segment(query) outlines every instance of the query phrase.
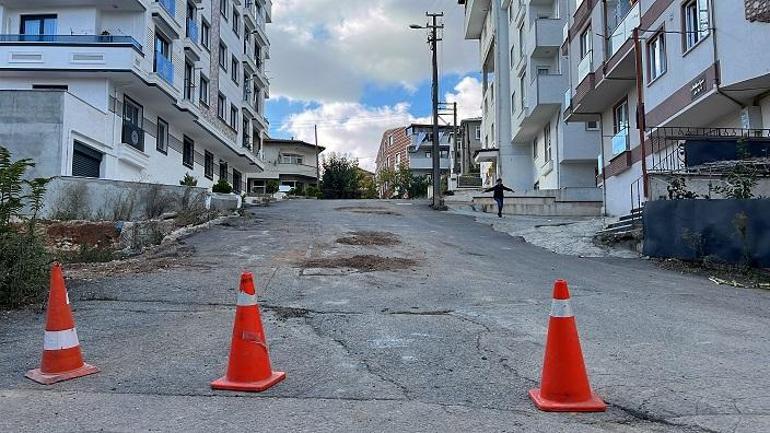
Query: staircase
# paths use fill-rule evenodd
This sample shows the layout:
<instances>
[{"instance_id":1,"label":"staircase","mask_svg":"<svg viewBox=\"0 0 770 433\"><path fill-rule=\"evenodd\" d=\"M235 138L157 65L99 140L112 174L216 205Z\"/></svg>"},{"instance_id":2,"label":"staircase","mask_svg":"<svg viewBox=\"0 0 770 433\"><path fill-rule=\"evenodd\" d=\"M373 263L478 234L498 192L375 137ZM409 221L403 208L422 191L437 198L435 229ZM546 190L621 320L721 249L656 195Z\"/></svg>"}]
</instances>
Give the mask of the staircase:
<instances>
[{"instance_id":1,"label":"staircase","mask_svg":"<svg viewBox=\"0 0 770 433\"><path fill-rule=\"evenodd\" d=\"M643 207L634 209L629 214L621 216L618 221L607 225L605 229L597 233L594 237L594 243L598 245L621 246L641 253L642 249L643 235Z\"/></svg>"}]
</instances>

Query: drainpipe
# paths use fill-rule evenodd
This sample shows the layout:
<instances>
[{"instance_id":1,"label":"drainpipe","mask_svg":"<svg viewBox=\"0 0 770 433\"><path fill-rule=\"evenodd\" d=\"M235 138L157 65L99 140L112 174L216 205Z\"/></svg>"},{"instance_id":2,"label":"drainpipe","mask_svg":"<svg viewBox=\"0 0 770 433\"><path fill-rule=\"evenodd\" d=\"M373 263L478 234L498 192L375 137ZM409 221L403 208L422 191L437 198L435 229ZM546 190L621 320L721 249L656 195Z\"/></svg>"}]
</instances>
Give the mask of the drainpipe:
<instances>
[{"instance_id":1,"label":"drainpipe","mask_svg":"<svg viewBox=\"0 0 770 433\"><path fill-rule=\"evenodd\" d=\"M646 159L647 155L645 146L646 114L644 102L644 87L643 82L644 78L642 70L642 54L638 27L633 30L633 35L636 63L636 74L638 99L637 110L637 125L639 132L641 154L644 197L645 201L649 196L648 174L647 163Z\"/></svg>"}]
</instances>

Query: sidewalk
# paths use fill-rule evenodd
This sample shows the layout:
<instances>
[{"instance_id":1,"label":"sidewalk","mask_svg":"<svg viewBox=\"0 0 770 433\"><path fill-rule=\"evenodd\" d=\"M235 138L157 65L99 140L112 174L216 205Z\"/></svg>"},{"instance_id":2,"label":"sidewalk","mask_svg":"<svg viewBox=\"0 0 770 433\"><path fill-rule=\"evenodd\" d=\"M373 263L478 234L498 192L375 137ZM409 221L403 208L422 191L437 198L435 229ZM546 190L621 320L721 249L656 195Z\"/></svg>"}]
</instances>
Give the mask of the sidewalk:
<instances>
[{"instance_id":1,"label":"sidewalk","mask_svg":"<svg viewBox=\"0 0 770 433\"><path fill-rule=\"evenodd\" d=\"M639 258L640 254L628 250L595 246L592 241L594 234L601 230L609 219L601 217L557 217L537 216L505 215L501 219L495 214L485 213L473 210L469 205L450 209L451 213L473 216L478 223L491 225L495 231L506 233L515 237L521 237L530 244L544 248L558 254L585 257L602 257Z\"/></svg>"}]
</instances>

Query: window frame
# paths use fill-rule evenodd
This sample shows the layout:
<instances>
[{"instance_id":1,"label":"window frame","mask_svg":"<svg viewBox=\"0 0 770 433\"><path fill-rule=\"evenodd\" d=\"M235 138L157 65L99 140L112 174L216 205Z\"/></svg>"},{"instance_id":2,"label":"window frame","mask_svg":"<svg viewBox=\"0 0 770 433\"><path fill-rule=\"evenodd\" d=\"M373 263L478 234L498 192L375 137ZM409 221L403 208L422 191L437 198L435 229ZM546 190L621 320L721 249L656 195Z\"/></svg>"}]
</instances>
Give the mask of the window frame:
<instances>
[{"instance_id":1,"label":"window frame","mask_svg":"<svg viewBox=\"0 0 770 433\"><path fill-rule=\"evenodd\" d=\"M553 161L553 148L551 128L551 124L549 121L543 129L544 139L544 157L546 163Z\"/></svg>"},{"instance_id":2,"label":"window frame","mask_svg":"<svg viewBox=\"0 0 770 433\"><path fill-rule=\"evenodd\" d=\"M199 102L206 107L209 107L210 101L210 97L209 93L210 89L210 80L206 76L201 73L199 76L199 90L198 94Z\"/></svg>"},{"instance_id":3,"label":"window frame","mask_svg":"<svg viewBox=\"0 0 770 433\"><path fill-rule=\"evenodd\" d=\"M218 54L219 58L218 60L219 66L223 71L228 72L227 55L228 51L229 51L227 46L224 42L220 41L219 46Z\"/></svg>"},{"instance_id":4,"label":"window frame","mask_svg":"<svg viewBox=\"0 0 770 433\"><path fill-rule=\"evenodd\" d=\"M613 106L613 132L615 136L625 129L630 131L630 109L629 104L628 97L624 97ZM623 110L625 118L625 126L623 126L619 120L618 113L618 109L622 107L626 108Z\"/></svg>"},{"instance_id":5,"label":"window frame","mask_svg":"<svg viewBox=\"0 0 770 433\"><path fill-rule=\"evenodd\" d=\"M220 13L223 19L223 21L227 22L229 18L228 15L229 11L229 7L228 0L220 0Z\"/></svg>"},{"instance_id":6,"label":"window frame","mask_svg":"<svg viewBox=\"0 0 770 433\"><path fill-rule=\"evenodd\" d=\"M231 55L231 68L230 75L231 79L235 84L239 84L239 67L238 67L240 63L238 59L235 55Z\"/></svg>"},{"instance_id":7,"label":"window frame","mask_svg":"<svg viewBox=\"0 0 770 433\"><path fill-rule=\"evenodd\" d=\"M231 102L230 107L230 113L229 122L228 124L233 130L238 131L237 126L238 128L238 110L234 103L233 105Z\"/></svg>"},{"instance_id":8,"label":"window frame","mask_svg":"<svg viewBox=\"0 0 770 433\"><path fill-rule=\"evenodd\" d=\"M648 85L653 83L661 77L666 74L668 64L666 47L665 30L662 28L647 40L646 46L647 68ZM657 62L658 56L660 56L661 62ZM661 68L659 71L656 64L659 64Z\"/></svg>"},{"instance_id":9,"label":"window frame","mask_svg":"<svg viewBox=\"0 0 770 433\"><path fill-rule=\"evenodd\" d=\"M233 8L232 21L232 29L236 36L236 37L240 39L240 15L235 8Z\"/></svg>"},{"instance_id":10,"label":"window frame","mask_svg":"<svg viewBox=\"0 0 770 433\"><path fill-rule=\"evenodd\" d=\"M211 26L206 19L202 17L201 20L201 45L210 53L211 33Z\"/></svg>"},{"instance_id":11,"label":"window frame","mask_svg":"<svg viewBox=\"0 0 770 433\"><path fill-rule=\"evenodd\" d=\"M167 155L168 151L170 135L170 129L169 124L165 120L158 116L156 127L156 150L162 154ZM165 133L161 135L161 125L165 131ZM161 148L161 136L163 136L163 145Z\"/></svg>"},{"instance_id":12,"label":"window frame","mask_svg":"<svg viewBox=\"0 0 770 433\"><path fill-rule=\"evenodd\" d=\"M208 151L209 150L204 150L204 177L212 181L214 177L214 154Z\"/></svg>"},{"instance_id":13,"label":"window frame","mask_svg":"<svg viewBox=\"0 0 770 433\"><path fill-rule=\"evenodd\" d=\"M220 120L226 123L227 119L225 117L226 113L227 101L226 96L221 92L218 93L217 102L218 106L217 107L217 114Z\"/></svg>"},{"instance_id":14,"label":"window frame","mask_svg":"<svg viewBox=\"0 0 770 433\"><path fill-rule=\"evenodd\" d=\"M58 24L58 14L21 14L20 17L20 27L19 34L24 35L38 36L49 35L49 33L46 33L45 24L46 20L50 19L54 19L54 24L53 35L57 34ZM25 24L30 21L39 21L39 33L32 34L25 32Z\"/></svg>"},{"instance_id":15,"label":"window frame","mask_svg":"<svg viewBox=\"0 0 770 433\"><path fill-rule=\"evenodd\" d=\"M686 54L697 46L711 34L711 19L710 15L711 7L709 0L687 0L681 4L681 17L682 47L683 53ZM690 13L690 7L694 7L694 18ZM705 23L701 20L705 15ZM694 25L693 29L690 29L690 25Z\"/></svg>"},{"instance_id":16,"label":"window frame","mask_svg":"<svg viewBox=\"0 0 770 433\"><path fill-rule=\"evenodd\" d=\"M193 140L186 136L183 137L182 165L190 169L194 169L195 153L195 144ZM188 144L191 145L189 155L190 159L188 162Z\"/></svg>"}]
</instances>

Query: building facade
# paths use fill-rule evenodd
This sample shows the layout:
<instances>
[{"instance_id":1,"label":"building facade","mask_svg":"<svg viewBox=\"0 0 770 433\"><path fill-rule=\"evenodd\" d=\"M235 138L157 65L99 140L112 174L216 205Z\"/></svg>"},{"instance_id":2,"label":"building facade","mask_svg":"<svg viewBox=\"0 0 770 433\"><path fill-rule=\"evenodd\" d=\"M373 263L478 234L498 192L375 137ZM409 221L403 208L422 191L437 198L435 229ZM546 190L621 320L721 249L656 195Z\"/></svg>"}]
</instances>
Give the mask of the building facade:
<instances>
[{"instance_id":1,"label":"building facade","mask_svg":"<svg viewBox=\"0 0 770 433\"><path fill-rule=\"evenodd\" d=\"M571 0L568 4L569 25L565 30L564 52L569 56L570 87L564 96L569 105L564 118L571 123L597 122L601 130L602 146L598 161L599 172L598 181L604 187L607 213L618 216L640 207L650 196L650 173L676 170L685 163L682 145L698 136L713 140L714 136L732 138L767 136L770 125L770 52L758 48L757 41L770 40L770 25L762 21L763 6L750 0L744 3L709 0Z\"/></svg>"},{"instance_id":2,"label":"building facade","mask_svg":"<svg viewBox=\"0 0 770 433\"><path fill-rule=\"evenodd\" d=\"M562 115L565 108L564 91L569 88L567 61L561 54L560 50L565 24L569 21L565 12L567 0L475 0L459 2L465 5L466 17L466 38L480 40L483 86L483 150L477 154L476 162L489 164L482 168L482 177L486 186L499 176L508 185L519 191L573 188L596 188L596 156L599 152L600 135L596 124L581 125L567 124Z\"/></svg>"},{"instance_id":3,"label":"building facade","mask_svg":"<svg viewBox=\"0 0 770 433\"><path fill-rule=\"evenodd\" d=\"M482 149L482 118L474 118L472 119L465 119L460 122L459 135L455 152L455 172L462 175L478 174L480 169L474 159L477 152Z\"/></svg>"},{"instance_id":4,"label":"building facade","mask_svg":"<svg viewBox=\"0 0 770 433\"><path fill-rule=\"evenodd\" d=\"M303 191L310 186L316 186L319 180L318 175L320 164L320 155L326 148L298 140L272 139L268 138L263 141L263 153L264 171L249 178L249 194L265 194L267 183L272 180L277 181L280 186L298 191Z\"/></svg>"},{"instance_id":5,"label":"building facade","mask_svg":"<svg viewBox=\"0 0 770 433\"><path fill-rule=\"evenodd\" d=\"M197 178L199 186L207 187L224 178L239 192L246 190L247 179L264 169L263 141L268 127L264 114L265 99L270 95L264 66L270 51L264 26L271 21L271 0L123 0L109 1L2 0L0 10L0 142L20 157L31 157L47 170L41 176L81 176L176 185L187 172Z\"/></svg>"}]
</instances>

